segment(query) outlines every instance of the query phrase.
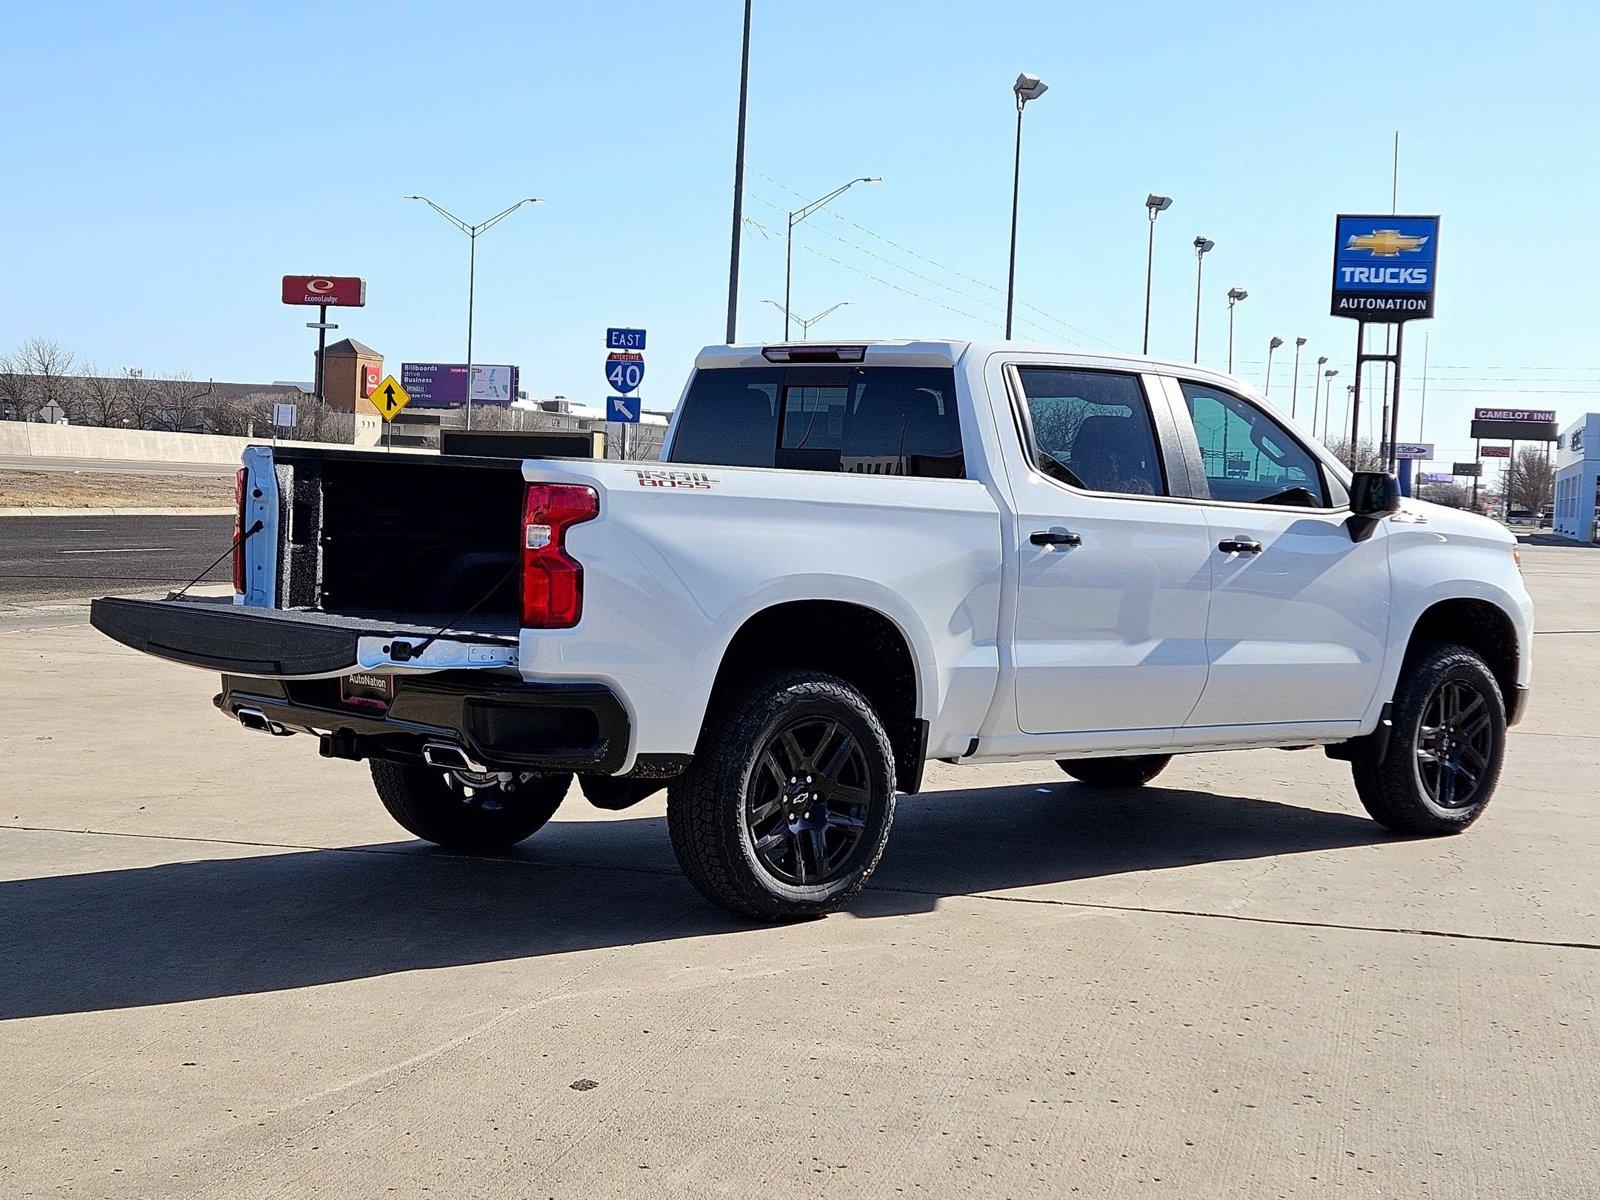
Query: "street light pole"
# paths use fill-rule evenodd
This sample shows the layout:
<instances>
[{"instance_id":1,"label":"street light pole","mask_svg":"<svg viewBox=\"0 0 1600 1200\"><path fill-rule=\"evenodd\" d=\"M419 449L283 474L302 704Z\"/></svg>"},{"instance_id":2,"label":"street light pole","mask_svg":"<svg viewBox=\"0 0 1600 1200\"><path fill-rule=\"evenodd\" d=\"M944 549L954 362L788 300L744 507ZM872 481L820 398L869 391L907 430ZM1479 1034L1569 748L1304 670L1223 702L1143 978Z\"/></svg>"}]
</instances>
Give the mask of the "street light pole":
<instances>
[{"instance_id":1,"label":"street light pole","mask_svg":"<svg viewBox=\"0 0 1600 1200\"><path fill-rule=\"evenodd\" d=\"M1216 246L1213 240L1198 235L1193 242L1197 256L1196 291L1194 333L1193 362L1198 365L1198 358L1200 331L1201 297L1201 283L1203 268L1203 257Z\"/></svg>"},{"instance_id":2,"label":"street light pole","mask_svg":"<svg viewBox=\"0 0 1600 1200\"><path fill-rule=\"evenodd\" d=\"M482 222L470 224L426 197L419 195L407 195L404 199L424 202L469 237L469 298L467 320L467 382L466 427L469 431L472 426L472 380L475 295L475 254L476 238L525 204L543 203L542 198L528 197L519 200Z\"/></svg>"},{"instance_id":3,"label":"street light pole","mask_svg":"<svg viewBox=\"0 0 1600 1200\"><path fill-rule=\"evenodd\" d=\"M786 246L785 290L783 308L785 316L784 341L789 339L789 319L791 300L793 232L795 226L858 183L879 183L883 181L878 177L858 177L843 184L799 210L789 213Z\"/></svg>"},{"instance_id":4,"label":"street light pole","mask_svg":"<svg viewBox=\"0 0 1600 1200\"><path fill-rule=\"evenodd\" d=\"M802 334L801 341L807 340L811 327L840 308L848 306L851 301L842 301L837 303L808 319L793 314L792 320L801 326ZM785 313L787 331L787 321L791 315L785 307L773 299L763 299L762 303L767 303Z\"/></svg>"},{"instance_id":5,"label":"street light pole","mask_svg":"<svg viewBox=\"0 0 1600 1200\"><path fill-rule=\"evenodd\" d=\"M1308 339L1302 336L1296 338L1294 343L1295 349L1293 371L1291 407L1291 418L1293 419L1297 414L1298 371L1301 348L1305 345Z\"/></svg>"},{"instance_id":6,"label":"street light pole","mask_svg":"<svg viewBox=\"0 0 1600 1200\"><path fill-rule=\"evenodd\" d=\"M1264 390L1264 395L1270 395L1271 374L1274 351L1283 345L1282 337L1273 336L1270 340L1266 368L1266 376Z\"/></svg>"},{"instance_id":7,"label":"street light pole","mask_svg":"<svg viewBox=\"0 0 1600 1200\"><path fill-rule=\"evenodd\" d=\"M1038 76L1021 72L1013 84L1017 113L1014 164L1013 193L1010 234L1010 245L1006 299L1005 340L1011 340L1013 327L1014 295L1020 178L1020 160L1023 110L1028 102L1042 96L1049 87Z\"/></svg>"},{"instance_id":8,"label":"street light pole","mask_svg":"<svg viewBox=\"0 0 1600 1200\"><path fill-rule=\"evenodd\" d=\"M1173 198L1152 193L1147 195L1145 203L1148 213L1149 232L1147 250L1147 270L1142 353L1148 355L1149 351L1148 347L1153 270L1153 243L1154 231L1157 215L1171 206Z\"/></svg>"},{"instance_id":9,"label":"street light pole","mask_svg":"<svg viewBox=\"0 0 1600 1200\"><path fill-rule=\"evenodd\" d=\"M1228 338L1228 372L1232 374L1234 367L1234 311L1236 304L1248 297L1248 292L1242 288L1234 287L1227 292L1229 325Z\"/></svg>"},{"instance_id":10,"label":"street light pole","mask_svg":"<svg viewBox=\"0 0 1600 1200\"><path fill-rule=\"evenodd\" d=\"M1321 439L1325 445L1328 439L1328 431L1331 419L1332 397L1333 380L1339 373L1337 369L1328 369L1323 372L1323 377L1326 382L1325 393L1325 402L1322 421L1323 423Z\"/></svg>"},{"instance_id":11,"label":"street light pole","mask_svg":"<svg viewBox=\"0 0 1600 1200\"><path fill-rule=\"evenodd\" d=\"M1328 360L1328 356L1319 356L1316 362L1314 374L1314 386L1313 413L1311 421L1311 429L1314 437L1317 433L1318 421L1320 410L1319 399L1324 367Z\"/></svg>"},{"instance_id":12,"label":"street light pole","mask_svg":"<svg viewBox=\"0 0 1600 1200\"><path fill-rule=\"evenodd\" d=\"M753 0L744 0L743 33L736 145L736 156L732 214L728 295L725 339L728 345L736 341L737 310L742 224L742 212L747 104L752 6Z\"/></svg>"}]
</instances>

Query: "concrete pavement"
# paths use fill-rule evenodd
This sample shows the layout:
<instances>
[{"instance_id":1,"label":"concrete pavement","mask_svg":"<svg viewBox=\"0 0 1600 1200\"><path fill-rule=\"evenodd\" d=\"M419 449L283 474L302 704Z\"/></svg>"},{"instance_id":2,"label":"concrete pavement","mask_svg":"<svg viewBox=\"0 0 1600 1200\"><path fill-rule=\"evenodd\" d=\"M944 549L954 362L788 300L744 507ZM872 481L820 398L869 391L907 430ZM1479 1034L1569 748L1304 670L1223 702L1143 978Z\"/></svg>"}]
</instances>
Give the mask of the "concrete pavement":
<instances>
[{"instance_id":1,"label":"concrete pavement","mask_svg":"<svg viewBox=\"0 0 1600 1200\"><path fill-rule=\"evenodd\" d=\"M78 623L0 636L0 723L12 740L0 805L0 1187L5 1196L704 1195L1593 1197L1600 1130L1600 893L1594 800L1600 723L1590 699L1600 660L1600 551L1529 546L1525 567L1540 608L1534 697L1492 809L1467 835L1446 840L1398 840L1364 818L1344 767L1313 751L1188 756L1141 792L1107 793L1069 782L1054 766L931 769L929 794L904 800L882 870L851 913L800 926L752 928L703 904L672 864L660 798L618 815L590 809L574 792L556 821L510 856L480 861L421 847L388 822L360 766L317 759L314 745L244 733L210 709L213 677L123 651Z\"/></svg>"}]
</instances>

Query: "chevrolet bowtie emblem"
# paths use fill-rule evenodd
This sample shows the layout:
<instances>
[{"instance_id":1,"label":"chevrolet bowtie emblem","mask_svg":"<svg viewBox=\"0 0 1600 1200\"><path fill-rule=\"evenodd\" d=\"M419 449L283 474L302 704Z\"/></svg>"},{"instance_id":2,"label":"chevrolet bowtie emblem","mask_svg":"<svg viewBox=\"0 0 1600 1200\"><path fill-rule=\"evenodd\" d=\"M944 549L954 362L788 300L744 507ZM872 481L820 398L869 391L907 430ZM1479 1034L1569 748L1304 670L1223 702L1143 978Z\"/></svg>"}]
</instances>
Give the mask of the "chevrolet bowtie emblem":
<instances>
[{"instance_id":1,"label":"chevrolet bowtie emblem","mask_svg":"<svg viewBox=\"0 0 1600 1200\"><path fill-rule=\"evenodd\" d=\"M1419 250L1429 239L1425 236L1405 235L1394 229L1377 229L1366 235L1351 235L1346 242L1346 250L1360 249L1366 250L1378 257L1397 257L1400 253Z\"/></svg>"}]
</instances>

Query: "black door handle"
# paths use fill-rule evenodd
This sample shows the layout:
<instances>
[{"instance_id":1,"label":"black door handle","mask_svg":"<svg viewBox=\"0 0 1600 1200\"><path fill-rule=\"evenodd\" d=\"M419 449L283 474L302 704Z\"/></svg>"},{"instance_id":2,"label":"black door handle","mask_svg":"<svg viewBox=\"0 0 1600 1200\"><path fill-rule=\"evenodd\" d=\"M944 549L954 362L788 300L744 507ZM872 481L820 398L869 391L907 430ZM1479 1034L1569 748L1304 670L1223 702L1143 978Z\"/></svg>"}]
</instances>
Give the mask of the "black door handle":
<instances>
[{"instance_id":1,"label":"black door handle","mask_svg":"<svg viewBox=\"0 0 1600 1200\"><path fill-rule=\"evenodd\" d=\"M1078 547L1083 543L1080 535L1074 532L1053 529L1038 531L1031 534L1030 539L1031 543L1038 546L1057 546Z\"/></svg>"},{"instance_id":2,"label":"black door handle","mask_svg":"<svg viewBox=\"0 0 1600 1200\"><path fill-rule=\"evenodd\" d=\"M1263 548L1259 542L1253 539L1235 536L1223 539L1218 544L1218 549L1225 553L1256 554L1261 552Z\"/></svg>"}]
</instances>

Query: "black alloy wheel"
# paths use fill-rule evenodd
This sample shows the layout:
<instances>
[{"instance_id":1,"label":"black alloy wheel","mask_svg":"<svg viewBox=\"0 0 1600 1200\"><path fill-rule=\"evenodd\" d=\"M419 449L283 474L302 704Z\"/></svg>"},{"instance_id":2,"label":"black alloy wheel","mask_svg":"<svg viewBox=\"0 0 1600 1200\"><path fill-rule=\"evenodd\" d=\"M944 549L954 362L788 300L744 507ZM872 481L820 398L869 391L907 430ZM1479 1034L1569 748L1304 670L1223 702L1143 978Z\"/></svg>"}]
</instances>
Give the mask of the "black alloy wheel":
<instances>
[{"instance_id":1,"label":"black alloy wheel","mask_svg":"<svg viewBox=\"0 0 1600 1200\"><path fill-rule=\"evenodd\" d=\"M1418 776L1429 799L1443 809L1466 809L1475 804L1489 772L1495 749L1496 732L1490 701L1473 682L1451 678L1438 685L1420 715L1415 743Z\"/></svg>"},{"instance_id":2,"label":"black alloy wheel","mask_svg":"<svg viewBox=\"0 0 1600 1200\"><path fill-rule=\"evenodd\" d=\"M827 717L804 717L785 724L772 734L757 757L745 807L747 829L756 855L762 866L781 882L799 886L827 884L848 870L865 834L870 797L870 778L865 753L856 738L839 722Z\"/></svg>"},{"instance_id":3,"label":"black alloy wheel","mask_svg":"<svg viewBox=\"0 0 1600 1200\"><path fill-rule=\"evenodd\" d=\"M1409 654L1394 696L1388 736L1374 741L1351 759L1354 782L1361 802L1374 819L1396 832L1417 835L1457 834L1479 818L1491 800L1502 769L1506 745L1506 718L1500 685L1481 655L1471 648L1453 644L1421 646Z\"/></svg>"}]
</instances>

